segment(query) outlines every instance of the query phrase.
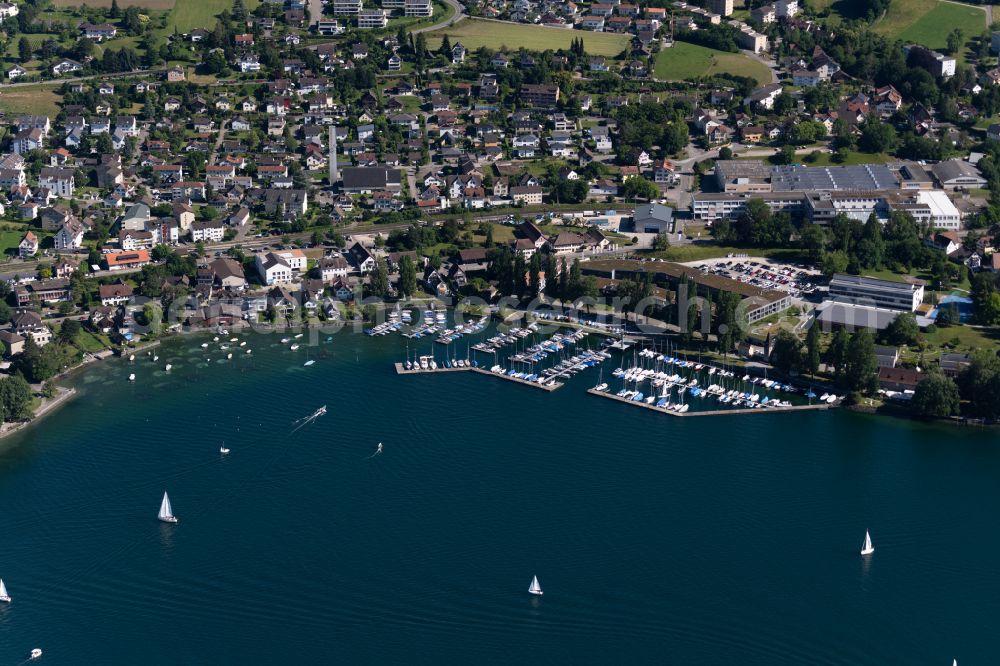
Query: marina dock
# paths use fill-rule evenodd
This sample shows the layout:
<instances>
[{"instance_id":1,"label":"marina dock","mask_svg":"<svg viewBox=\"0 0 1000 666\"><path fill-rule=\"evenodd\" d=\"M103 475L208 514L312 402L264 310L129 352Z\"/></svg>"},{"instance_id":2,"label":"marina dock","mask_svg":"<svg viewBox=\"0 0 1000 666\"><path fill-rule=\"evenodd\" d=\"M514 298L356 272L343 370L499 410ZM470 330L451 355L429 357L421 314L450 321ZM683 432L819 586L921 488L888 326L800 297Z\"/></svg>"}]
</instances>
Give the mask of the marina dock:
<instances>
[{"instance_id":1,"label":"marina dock","mask_svg":"<svg viewBox=\"0 0 1000 666\"><path fill-rule=\"evenodd\" d=\"M449 368L440 366L434 369L417 367L407 370L403 363L396 362L394 365L397 375L433 374L468 371L475 369L471 367L455 367Z\"/></svg>"},{"instance_id":2,"label":"marina dock","mask_svg":"<svg viewBox=\"0 0 1000 666\"><path fill-rule=\"evenodd\" d=\"M441 373L464 372L470 371L483 375L501 379L549 392L553 391L563 386L563 383L557 382L553 384L542 384L533 382L503 374L492 372L487 369L476 367L454 367L450 368L444 367L422 369L418 367L413 369L407 370L402 363L397 362L394 365L397 375L437 374Z\"/></svg>"},{"instance_id":3,"label":"marina dock","mask_svg":"<svg viewBox=\"0 0 1000 666\"><path fill-rule=\"evenodd\" d=\"M659 413L677 417L690 417L707 416L781 413L799 411L814 411L831 409L831 405L826 403L784 407L762 408L742 408L695 411L680 413L658 407L654 404L649 404L643 401L635 401L604 391L599 391L592 388L587 390L588 394L610 399L631 405L645 408Z\"/></svg>"}]
</instances>

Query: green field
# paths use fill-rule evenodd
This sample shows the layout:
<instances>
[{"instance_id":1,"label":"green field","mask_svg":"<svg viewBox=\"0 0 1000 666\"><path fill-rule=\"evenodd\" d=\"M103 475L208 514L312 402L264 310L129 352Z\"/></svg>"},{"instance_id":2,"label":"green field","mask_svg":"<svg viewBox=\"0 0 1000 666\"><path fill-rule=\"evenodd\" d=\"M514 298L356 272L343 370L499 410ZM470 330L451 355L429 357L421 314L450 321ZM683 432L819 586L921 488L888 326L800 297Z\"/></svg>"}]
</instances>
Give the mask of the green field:
<instances>
[{"instance_id":1,"label":"green field","mask_svg":"<svg viewBox=\"0 0 1000 666\"><path fill-rule=\"evenodd\" d=\"M965 40L981 34L986 28L986 14L982 9L941 2L934 8L900 34L899 38L907 42L913 42L935 49L945 49L947 33L956 28L962 30ZM941 27L947 25L947 31Z\"/></svg>"},{"instance_id":2,"label":"green field","mask_svg":"<svg viewBox=\"0 0 1000 666\"><path fill-rule=\"evenodd\" d=\"M610 57L617 56L628 47L629 37L625 35L580 31L523 24L514 24L470 19L466 19L455 25L427 33L428 48L435 50L440 46L443 36L447 34L452 45L459 41L467 48L473 50L483 47L500 50L501 46L513 51L522 48L535 51L568 49L572 40L582 38L588 54ZM192 0L179 0L179 6L181 2Z\"/></svg>"},{"instance_id":3,"label":"green field","mask_svg":"<svg viewBox=\"0 0 1000 666\"><path fill-rule=\"evenodd\" d=\"M158 10L168 10L174 7L175 0L130 0L126 3L122 3L122 7L131 6L135 6L143 9ZM85 2L81 0L52 0L52 5L57 8L68 7L77 7L85 5L89 7L108 8L112 6L112 0L88 0Z\"/></svg>"},{"instance_id":4,"label":"green field","mask_svg":"<svg viewBox=\"0 0 1000 666\"><path fill-rule=\"evenodd\" d=\"M961 29L966 39L980 35L986 28L986 12L981 8L936 0L893 0L888 11L873 27L877 32L890 37L921 44L934 49L941 49L945 47L947 34L955 28Z\"/></svg>"},{"instance_id":5,"label":"green field","mask_svg":"<svg viewBox=\"0 0 1000 666\"><path fill-rule=\"evenodd\" d=\"M217 16L224 10L232 10L232 0L176 0L174 8L170 16L167 27L167 32L173 32L175 27L180 33L185 33L199 27L212 31L217 21ZM260 0L249 0L244 3L248 11L252 11L260 4Z\"/></svg>"},{"instance_id":6,"label":"green field","mask_svg":"<svg viewBox=\"0 0 1000 666\"><path fill-rule=\"evenodd\" d=\"M10 115L23 114L36 114L54 117L59 113L57 104L61 98L54 90L55 86L51 85L35 85L13 88L3 88L0 92L0 110Z\"/></svg>"},{"instance_id":7,"label":"green field","mask_svg":"<svg viewBox=\"0 0 1000 666\"><path fill-rule=\"evenodd\" d=\"M653 76L662 80L683 80L724 73L754 78L762 85L771 82L770 71L765 65L743 54L723 52L684 42L676 42L673 47L661 50L656 59Z\"/></svg>"}]
</instances>

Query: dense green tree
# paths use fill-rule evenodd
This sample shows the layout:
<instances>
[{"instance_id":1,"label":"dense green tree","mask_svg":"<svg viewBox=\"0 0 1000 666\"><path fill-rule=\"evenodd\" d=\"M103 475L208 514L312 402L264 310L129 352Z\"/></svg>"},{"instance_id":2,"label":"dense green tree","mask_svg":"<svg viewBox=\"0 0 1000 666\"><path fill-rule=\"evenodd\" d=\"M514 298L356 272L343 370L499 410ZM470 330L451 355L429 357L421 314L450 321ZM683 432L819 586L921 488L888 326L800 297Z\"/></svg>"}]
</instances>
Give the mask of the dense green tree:
<instances>
[{"instance_id":1,"label":"dense green tree","mask_svg":"<svg viewBox=\"0 0 1000 666\"><path fill-rule=\"evenodd\" d=\"M803 368L805 372L814 375L818 372L821 359L821 351L820 347L821 333L819 322L814 321L808 330L805 342L805 348L803 352Z\"/></svg>"},{"instance_id":2,"label":"dense green tree","mask_svg":"<svg viewBox=\"0 0 1000 666\"><path fill-rule=\"evenodd\" d=\"M895 128L891 125L883 122L875 115L870 115L863 124L858 146L864 151L874 153L890 152L895 149L898 140Z\"/></svg>"},{"instance_id":3,"label":"dense green tree","mask_svg":"<svg viewBox=\"0 0 1000 666\"><path fill-rule=\"evenodd\" d=\"M825 276L830 277L837 273L842 273L846 271L849 265L849 257L847 253L843 251L838 250L833 252L829 252L824 255L821 264L821 270Z\"/></svg>"},{"instance_id":4,"label":"dense green tree","mask_svg":"<svg viewBox=\"0 0 1000 666\"><path fill-rule=\"evenodd\" d=\"M800 242L802 246L807 252L811 263L816 264L821 263L827 244L827 231L822 225L808 223L804 226L800 233Z\"/></svg>"},{"instance_id":5,"label":"dense green tree","mask_svg":"<svg viewBox=\"0 0 1000 666\"><path fill-rule=\"evenodd\" d=\"M935 369L929 372L917 385L911 401L911 406L916 414L925 418L945 418L959 413L960 401L959 389L955 382L940 371Z\"/></svg>"},{"instance_id":6,"label":"dense green tree","mask_svg":"<svg viewBox=\"0 0 1000 666\"><path fill-rule=\"evenodd\" d=\"M776 336L770 358L773 365L780 372L787 374L794 370L799 370L802 366L802 343L794 333L783 329Z\"/></svg>"},{"instance_id":7,"label":"dense green tree","mask_svg":"<svg viewBox=\"0 0 1000 666\"><path fill-rule=\"evenodd\" d=\"M65 344L74 344L82 329L80 322L76 320L67 318L63 320L58 333L58 340Z\"/></svg>"},{"instance_id":8,"label":"dense green tree","mask_svg":"<svg viewBox=\"0 0 1000 666\"><path fill-rule=\"evenodd\" d=\"M381 257L376 260L375 268L370 273L367 288L368 294L380 298L385 298L388 292L389 287L388 270L384 257Z\"/></svg>"},{"instance_id":9,"label":"dense green tree","mask_svg":"<svg viewBox=\"0 0 1000 666\"><path fill-rule=\"evenodd\" d=\"M642 176L634 176L626 180L622 187L622 195L626 201L630 200L634 201L638 199L652 200L658 198L661 193L655 184Z\"/></svg>"},{"instance_id":10,"label":"dense green tree","mask_svg":"<svg viewBox=\"0 0 1000 666\"><path fill-rule=\"evenodd\" d=\"M402 295L409 297L416 293L417 285L416 264L410 256L405 255L400 259L399 272L399 290Z\"/></svg>"},{"instance_id":11,"label":"dense green tree","mask_svg":"<svg viewBox=\"0 0 1000 666\"><path fill-rule=\"evenodd\" d=\"M875 353L874 333L869 328L861 328L853 334L847 347L842 382L845 387L852 391L859 391L865 393L874 393L878 387L877 375L878 371L878 365Z\"/></svg>"},{"instance_id":12,"label":"dense green tree","mask_svg":"<svg viewBox=\"0 0 1000 666\"><path fill-rule=\"evenodd\" d=\"M163 312L161 306L155 302L148 302L143 305L143 321L148 330L148 334L154 336L159 334L162 326Z\"/></svg>"},{"instance_id":13,"label":"dense green tree","mask_svg":"<svg viewBox=\"0 0 1000 666\"><path fill-rule=\"evenodd\" d=\"M27 37L23 36L18 40L18 47L19 59L22 64L30 61L33 56L33 48L30 41Z\"/></svg>"},{"instance_id":14,"label":"dense green tree","mask_svg":"<svg viewBox=\"0 0 1000 666\"><path fill-rule=\"evenodd\" d=\"M1000 419L1000 358L991 350L981 349L973 352L970 357L970 364L959 374L958 381L962 397L970 403L971 412L978 416L993 419Z\"/></svg>"},{"instance_id":15,"label":"dense green tree","mask_svg":"<svg viewBox=\"0 0 1000 666\"><path fill-rule=\"evenodd\" d=\"M32 401L32 391L27 381L19 373L0 379L0 421L6 422L31 418L32 414L30 406Z\"/></svg>"},{"instance_id":16,"label":"dense green tree","mask_svg":"<svg viewBox=\"0 0 1000 666\"><path fill-rule=\"evenodd\" d=\"M883 333L886 343L893 345L904 345L913 344L917 340L919 333L919 327L914 314L908 312L898 315L888 326Z\"/></svg>"},{"instance_id":17,"label":"dense green tree","mask_svg":"<svg viewBox=\"0 0 1000 666\"><path fill-rule=\"evenodd\" d=\"M850 341L850 337L844 328L838 328L834 333L830 344L827 350L826 360L828 364L834 367L835 371L835 377L839 383L845 369L848 345Z\"/></svg>"}]
</instances>

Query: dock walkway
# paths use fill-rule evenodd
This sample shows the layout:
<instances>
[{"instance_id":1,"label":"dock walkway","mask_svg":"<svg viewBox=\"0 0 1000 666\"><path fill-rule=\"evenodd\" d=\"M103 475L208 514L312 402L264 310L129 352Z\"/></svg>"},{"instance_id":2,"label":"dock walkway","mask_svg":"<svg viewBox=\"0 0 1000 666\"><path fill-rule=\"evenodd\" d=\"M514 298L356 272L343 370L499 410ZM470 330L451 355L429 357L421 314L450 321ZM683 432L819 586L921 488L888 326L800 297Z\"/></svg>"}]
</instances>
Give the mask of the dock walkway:
<instances>
[{"instance_id":1,"label":"dock walkway","mask_svg":"<svg viewBox=\"0 0 1000 666\"><path fill-rule=\"evenodd\" d=\"M424 369L418 368L407 370L402 363L396 362L394 366L397 374L404 375L436 374L440 373L461 372L471 371L479 374L510 381L534 388L549 392L553 391L563 386L563 383L557 382L553 384L541 384L503 374L492 372L487 369L476 367L439 367L435 369Z\"/></svg>"},{"instance_id":2,"label":"dock walkway","mask_svg":"<svg viewBox=\"0 0 1000 666\"><path fill-rule=\"evenodd\" d=\"M587 390L589 394L652 410L659 413L677 417L691 417L725 415L765 414L774 413L784 413L798 411L814 411L831 409L831 405L825 403L784 407L762 408L742 408L710 410L680 413L658 407L654 404L649 404L644 401L636 401L592 388Z\"/></svg>"}]
</instances>

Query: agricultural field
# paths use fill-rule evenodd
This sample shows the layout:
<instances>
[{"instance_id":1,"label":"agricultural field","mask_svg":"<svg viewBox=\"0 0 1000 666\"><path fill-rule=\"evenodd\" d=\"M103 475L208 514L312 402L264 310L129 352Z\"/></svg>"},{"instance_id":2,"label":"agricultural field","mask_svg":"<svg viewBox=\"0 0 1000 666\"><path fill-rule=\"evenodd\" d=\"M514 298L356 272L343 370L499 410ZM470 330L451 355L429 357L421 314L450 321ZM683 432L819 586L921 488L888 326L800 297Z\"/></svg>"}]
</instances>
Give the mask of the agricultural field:
<instances>
[{"instance_id":1,"label":"agricultural field","mask_svg":"<svg viewBox=\"0 0 1000 666\"><path fill-rule=\"evenodd\" d=\"M473 50L484 47L498 50L504 46L511 51L522 47L529 50L542 51L549 49L568 49L572 40L583 38L587 54L611 57L617 56L628 47L629 39L627 35L581 31L522 24L513 24L467 19L459 23L436 31L426 33L428 45L431 50L439 48L444 35L447 34L452 44L461 41L466 48Z\"/></svg>"},{"instance_id":2,"label":"agricultural field","mask_svg":"<svg viewBox=\"0 0 1000 666\"><path fill-rule=\"evenodd\" d=\"M163 11L172 9L175 4L175 0L128 0L128 2L121 2L119 3L123 9L128 6L135 6L142 9L155 10ZM112 0L87 0L85 3L80 0L52 0L52 6L57 8L70 7L77 7L83 5L90 7L101 8L110 8L112 4Z\"/></svg>"},{"instance_id":3,"label":"agricultural field","mask_svg":"<svg viewBox=\"0 0 1000 666\"><path fill-rule=\"evenodd\" d=\"M979 8L962 6L955 4L940 2L934 8L898 35L903 41L921 44L933 49L942 49L946 47L947 33L956 28L961 30L966 40L983 32L986 28L986 12ZM944 30L941 26L948 26L948 31Z\"/></svg>"},{"instance_id":4,"label":"agricultural field","mask_svg":"<svg viewBox=\"0 0 1000 666\"><path fill-rule=\"evenodd\" d=\"M209 30L213 29L216 23L218 14L225 10L232 10L232 0L176 0L167 25L167 32L172 33L176 27L179 32L184 33L199 27ZM259 0L248 0L244 3L247 10L251 11L260 4Z\"/></svg>"},{"instance_id":5,"label":"agricultural field","mask_svg":"<svg viewBox=\"0 0 1000 666\"><path fill-rule=\"evenodd\" d=\"M654 68L654 77L663 80L682 80L722 73L755 78L762 85L771 82L770 70L763 64L743 54L722 52L686 42L675 42L674 47L662 49L657 56Z\"/></svg>"},{"instance_id":6,"label":"agricultural field","mask_svg":"<svg viewBox=\"0 0 1000 666\"><path fill-rule=\"evenodd\" d=\"M14 88L4 87L0 92L0 110L9 116L14 115L28 114L47 115L54 118L59 110L57 105L61 98L55 91L56 86L51 84L47 85L41 84Z\"/></svg>"},{"instance_id":7,"label":"agricultural field","mask_svg":"<svg viewBox=\"0 0 1000 666\"><path fill-rule=\"evenodd\" d=\"M980 34L986 29L986 14L983 8L938 0L894 0L886 14L874 24L875 31L885 36L921 44L933 49L941 49L945 47L948 33L955 28L961 29L967 39Z\"/></svg>"}]
</instances>

